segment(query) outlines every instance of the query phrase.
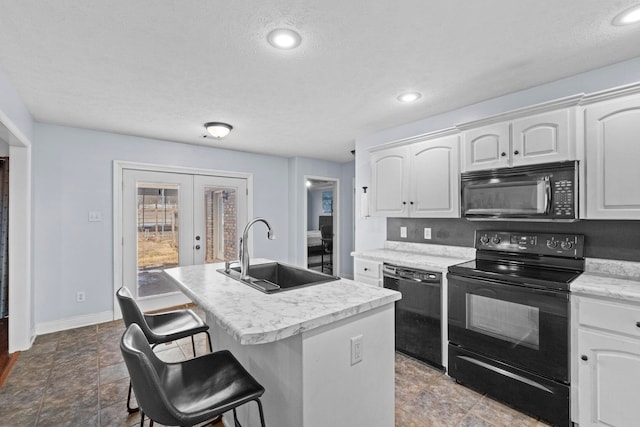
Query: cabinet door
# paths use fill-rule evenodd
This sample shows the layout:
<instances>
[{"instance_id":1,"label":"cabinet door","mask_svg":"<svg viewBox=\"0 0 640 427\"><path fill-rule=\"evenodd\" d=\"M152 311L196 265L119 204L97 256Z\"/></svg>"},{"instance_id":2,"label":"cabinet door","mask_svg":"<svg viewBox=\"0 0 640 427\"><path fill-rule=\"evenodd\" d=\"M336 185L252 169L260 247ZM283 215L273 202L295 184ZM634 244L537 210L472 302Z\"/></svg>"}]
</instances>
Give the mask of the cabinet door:
<instances>
[{"instance_id":1,"label":"cabinet door","mask_svg":"<svg viewBox=\"0 0 640 427\"><path fill-rule=\"evenodd\" d=\"M509 123L498 123L469 130L464 133L463 153L464 151L463 172L469 171L489 169L510 166L510 158Z\"/></svg>"},{"instance_id":2,"label":"cabinet door","mask_svg":"<svg viewBox=\"0 0 640 427\"><path fill-rule=\"evenodd\" d=\"M511 153L513 166L521 165L552 162L568 160L575 157L575 142L571 128L573 110L564 109L544 113L515 120L512 123L512 146Z\"/></svg>"},{"instance_id":3,"label":"cabinet door","mask_svg":"<svg viewBox=\"0 0 640 427\"><path fill-rule=\"evenodd\" d=\"M408 200L407 173L406 155L407 151L406 147L398 147L371 153L370 157L371 167L371 183L370 214L374 216L404 216L408 214Z\"/></svg>"},{"instance_id":4,"label":"cabinet door","mask_svg":"<svg viewBox=\"0 0 640 427\"><path fill-rule=\"evenodd\" d=\"M617 99L610 100L588 106L585 111L586 193L586 219L640 219L640 168L638 164L640 157L640 144L637 139L640 134L640 94Z\"/></svg>"},{"instance_id":5,"label":"cabinet door","mask_svg":"<svg viewBox=\"0 0 640 427\"><path fill-rule=\"evenodd\" d=\"M578 333L579 349L580 356L578 373L579 391L579 427L598 426L636 426L640 417L640 405L638 405L638 396L640 396L640 341L635 339L587 330L581 328Z\"/></svg>"},{"instance_id":6,"label":"cabinet door","mask_svg":"<svg viewBox=\"0 0 640 427\"><path fill-rule=\"evenodd\" d=\"M416 143L409 147L409 164L410 176L409 185L410 215L414 217L459 217L459 152L458 148L459 142L458 134Z\"/></svg>"}]
</instances>

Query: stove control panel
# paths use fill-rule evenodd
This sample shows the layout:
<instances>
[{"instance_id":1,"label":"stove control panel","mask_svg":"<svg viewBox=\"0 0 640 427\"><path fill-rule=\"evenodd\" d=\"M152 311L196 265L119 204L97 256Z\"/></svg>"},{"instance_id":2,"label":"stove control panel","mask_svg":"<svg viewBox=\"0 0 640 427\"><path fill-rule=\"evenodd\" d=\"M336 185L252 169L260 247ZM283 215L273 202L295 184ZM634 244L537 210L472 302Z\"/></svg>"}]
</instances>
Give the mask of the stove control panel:
<instances>
[{"instance_id":1,"label":"stove control panel","mask_svg":"<svg viewBox=\"0 0 640 427\"><path fill-rule=\"evenodd\" d=\"M517 232L489 231L483 231L477 230L475 238L475 247L479 250L511 252L512 253L522 253L577 258L582 258L584 255L584 236L573 234L551 233Z\"/></svg>"}]
</instances>

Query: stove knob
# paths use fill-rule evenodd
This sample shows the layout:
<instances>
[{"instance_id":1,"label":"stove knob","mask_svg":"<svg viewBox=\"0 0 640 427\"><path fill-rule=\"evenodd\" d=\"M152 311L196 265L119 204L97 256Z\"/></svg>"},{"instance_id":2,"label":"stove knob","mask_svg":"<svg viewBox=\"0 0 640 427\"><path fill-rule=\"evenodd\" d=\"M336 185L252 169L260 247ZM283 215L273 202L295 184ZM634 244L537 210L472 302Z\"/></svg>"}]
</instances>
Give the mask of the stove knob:
<instances>
[{"instance_id":1,"label":"stove knob","mask_svg":"<svg viewBox=\"0 0 640 427\"><path fill-rule=\"evenodd\" d=\"M555 249L556 248L558 244L557 241L553 240L547 240L546 244L548 248L553 249Z\"/></svg>"},{"instance_id":2,"label":"stove knob","mask_svg":"<svg viewBox=\"0 0 640 427\"><path fill-rule=\"evenodd\" d=\"M489 238L487 236L483 236L480 238L480 242L483 244L488 244L489 242Z\"/></svg>"},{"instance_id":3,"label":"stove knob","mask_svg":"<svg viewBox=\"0 0 640 427\"><path fill-rule=\"evenodd\" d=\"M571 242L567 241L563 241L561 244L561 248L564 250L569 250L573 248L574 246L575 245Z\"/></svg>"},{"instance_id":4,"label":"stove knob","mask_svg":"<svg viewBox=\"0 0 640 427\"><path fill-rule=\"evenodd\" d=\"M502 241L501 240L498 236L492 238L492 243L497 244L498 244Z\"/></svg>"}]
</instances>

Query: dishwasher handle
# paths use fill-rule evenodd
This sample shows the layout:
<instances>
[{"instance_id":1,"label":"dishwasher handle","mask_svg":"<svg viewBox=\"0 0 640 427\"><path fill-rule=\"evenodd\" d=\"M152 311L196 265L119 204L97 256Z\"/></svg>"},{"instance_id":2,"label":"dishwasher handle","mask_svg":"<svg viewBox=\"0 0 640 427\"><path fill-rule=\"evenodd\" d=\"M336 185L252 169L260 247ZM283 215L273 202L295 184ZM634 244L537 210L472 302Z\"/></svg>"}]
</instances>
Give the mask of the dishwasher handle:
<instances>
[{"instance_id":1,"label":"dishwasher handle","mask_svg":"<svg viewBox=\"0 0 640 427\"><path fill-rule=\"evenodd\" d=\"M417 282L425 284L441 285L442 273L437 273L401 267L385 264L383 267L383 276L386 277L397 280L404 280Z\"/></svg>"}]
</instances>

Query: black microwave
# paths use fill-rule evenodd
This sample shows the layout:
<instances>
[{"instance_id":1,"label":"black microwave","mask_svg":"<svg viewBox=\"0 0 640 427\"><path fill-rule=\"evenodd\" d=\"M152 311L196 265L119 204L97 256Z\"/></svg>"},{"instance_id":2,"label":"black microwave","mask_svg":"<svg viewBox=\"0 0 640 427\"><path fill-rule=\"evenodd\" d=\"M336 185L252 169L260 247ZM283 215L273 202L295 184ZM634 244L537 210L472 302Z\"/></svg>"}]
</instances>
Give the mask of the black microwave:
<instances>
[{"instance_id":1,"label":"black microwave","mask_svg":"<svg viewBox=\"0 0 640 427\"><path fill-rule=\"evenodd\" d=\"M563 162L521 166L463 173L461 175L461 208L463 217L472 220L510 220L533 221L578 221L578 161Z\"/></svg>"}]
</instances>

